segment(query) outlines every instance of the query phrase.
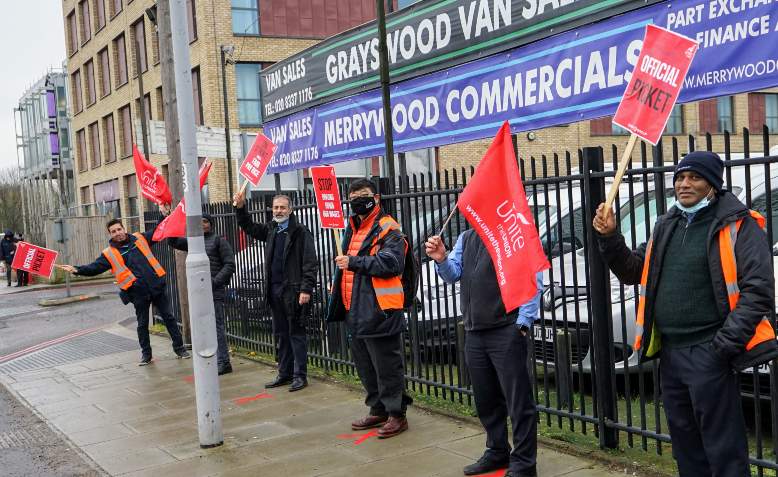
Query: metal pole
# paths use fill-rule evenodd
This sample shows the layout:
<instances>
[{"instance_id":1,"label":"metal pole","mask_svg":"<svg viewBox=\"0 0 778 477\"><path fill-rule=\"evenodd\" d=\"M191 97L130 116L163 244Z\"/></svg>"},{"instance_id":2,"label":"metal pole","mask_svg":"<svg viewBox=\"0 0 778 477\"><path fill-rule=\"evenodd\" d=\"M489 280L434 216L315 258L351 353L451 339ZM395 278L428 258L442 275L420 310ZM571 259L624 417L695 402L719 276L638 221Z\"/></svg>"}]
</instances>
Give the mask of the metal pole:
<instances>
[{"instance_id":1,"label":"metal pole","mask_svg":"<svg viewBox=\"0 0 778 477\"><path fill-rule=\"evenodd\" d=\"M223 436L216 354L217 346L215 321L209 261L205 251L201 220L202 207L199 187L194 107L192 94L176 95L179 121L179 135L184 184L184 195L186 202L186 219L188 250L186 266L192 335L195 392L200 446L204 448L223 445ZM186 13L186 0L170 0L170 12L174 73L176 91L192 92L191 68Z\"/></svg>"},{"instance_id":2,"label":"metal pole","mask_svg":"<svg viewBox=\"0 0 778 477\"><path fill-rule=\"evenodd\" d=\"M149 153L148 132L146 118L146 113L144 91L141 67L140 58L140 54L141 54L139 41L136 35L135 48L135 63L138 80L140 111L140 116L142 139L144 156L150 161Z\"/></svg>"},{"instance_id":3,"label":"metal pole","mask_svg":"<svg viewBox=\"0 0 778 477\"><path fill-rule=\"evenodd\" d=\"M612 372L614 366L611 350L612 339L611 335L610 278L609 272L598 250L595 233L591 226L586 226L587 231L590 295L592 316L594 365L595 363L594 385L596 392L597 412L600 448L616 448L618 445L617 430L607 424L616 421L616 404L614 398ZM588 207L584 209L586 213L585 224L591 224L597 208L605 199L604 177L591 177L591 172L603 172L603 152L601 147L587 147L583 149L585 194L589 201Z\"/></svg>"},{"instance_id":4,"label":"metal pole","mask_svg":"<svg viewBox=\"0 0 778 477\"><path fill-rule=\"evenodd\" d=\"M226 149L228 184L228 196L231 198L233 194L232 169L232 156L231 151L230 128L228 102L228 98L226 74L226 65L227 61L225 51L225 45L220 46L221 58L221 68L222 78L223 100L224 118L225 128L225 139Z\"/></svg>"},{"instance_id":5,"label":"metal pole","mask_svg":"<svg viewBox=\"0 0 778 477\"><path fill-rule=\"evenodd\" d=\"M387 169L387 174L390 179L390 187L389 194L393 193L395 189L395 175L393 141L392 115L389 86L389 67L388 52L386 38L386 28L384 0L376 0L376 5L378 25L380 71L381 87L383 107L385 147L385 154Z\"/></svg>"}]
</instances>

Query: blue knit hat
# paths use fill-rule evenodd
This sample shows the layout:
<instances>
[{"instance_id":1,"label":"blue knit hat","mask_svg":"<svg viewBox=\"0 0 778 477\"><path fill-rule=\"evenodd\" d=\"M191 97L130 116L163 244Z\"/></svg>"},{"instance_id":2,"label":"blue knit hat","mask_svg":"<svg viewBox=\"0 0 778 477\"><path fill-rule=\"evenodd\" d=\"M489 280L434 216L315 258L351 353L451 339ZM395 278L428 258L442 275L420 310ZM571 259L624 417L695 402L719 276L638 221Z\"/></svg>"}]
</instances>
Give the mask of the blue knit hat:
<instances>
[{"instance_id":1,"label":"blue knit hat","mask_svg":"<svg viewBox=\"0 0 778 477\"><path fill-rule=\"evenodd\" d=\"M723 172L724 166L723 162L717 154L709 151L695 151L688 154L680 161L676 167L673 178L674 183L678 174L685 171L693 171L699 174L718 191L722 190L723 184Z\"/></svg>"}]
</instances>

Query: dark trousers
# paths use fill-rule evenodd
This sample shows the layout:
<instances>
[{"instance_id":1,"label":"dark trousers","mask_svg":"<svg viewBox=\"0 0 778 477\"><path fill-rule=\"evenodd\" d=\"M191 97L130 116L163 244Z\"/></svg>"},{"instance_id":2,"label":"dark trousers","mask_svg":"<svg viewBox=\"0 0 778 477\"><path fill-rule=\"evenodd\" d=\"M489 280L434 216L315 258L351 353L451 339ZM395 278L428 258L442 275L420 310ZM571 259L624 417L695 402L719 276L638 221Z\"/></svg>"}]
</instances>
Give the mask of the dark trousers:
<instances>
[{"instance_id":1,"label":"dark trousers","mask_svg":"<svg viewBox=\"0 0 778 477\"><path fill-rule=\"evenodd\" d=\"M360 380L367 393L365 403L370 409L370 414L376 416L383 416L404 417L408 405L412 403L412 398L405 393L405 375L404 371L402 334L392 336L375 338L351 338L350 347Z\"/></svg>"},{"instance_id":2,"label":"dark trousers","mask_svg":"<svg viewBox=\"0 0 778 477\"><path fill-rule=\"evenodd\" d=\"M29 283L29 272L23 271L21 270L17 270L17 286L21 287L23 286L27 286Z\"/></svg>"},{"instance_id":3,"label":"dark trousers","mask_svg":"<svg viewBox=\"0 0 778 477\"><path fill-rule=\"evenodd\" d=\"M516 472L535 471L537 448L537 432L536 409L527 364L529 338L522 335L515 324L492 329L466 332L465 353L473 389L477 414L487 434L486 453L495 460L503 460L510 456L510 470ZM510 417L513 431L513 451L508 441L507 417Z\"/></svg>"},{"instance_id":4,"label":"dark trousers","mask_svg":"<svg viewBox=\"0 0 778 477\"><path fill-rule=\"evenodd\" d=\"M133 303L136 312L138 340L144 357L152 357L152 351L148 329L149 323L149 315L150 306L153 305L162 318L171 339L174 351L180 351L184 349L183 339L180 331L171 310L170 302L165 292L162 292L152 296L150 300L144 300Z\"/></svg>"},{"instance_id":5,"label":"dark trousers","mask_svg":"<svg viewBox=\"0 0 778 477\"><path fill-rule=\"evenodd\" d=\"M12 281L12 274L11 261L9 260L10 261L6 261L6 265L7 283L10 288Z\"/></svg>"},{"instance_id":6,"label":"dark trousers","mask_svg":"<svg viewBox=\"0 0 778 477\"><path fill-rule=\"evenodd\" d=\"M217 364L219 368L222 368L230 363L229 351L226 334L226 321L224 311L224 304L223 300L214 300L215 322L216 326L217 348Z\"/></svg>"},{"instance_id":7,"label":"dark trousers","mask_svg":"<svg viewBox=\"0 0 778 477\"><path fill-rule=\"evenodd\" d=\"M662 399L672 441L672 451L682 477L702 476L723 477L738 477L749 476L747 433L741 402L738 377L722 359L713 350L709 342L688 347L662 350L660 369Z\"/></svg>"},{"instance_id":8,"label":"dark trousers","mask_svg":"<svg viewBox=\"0 0 778 477\"><path fill-rule=\"evenodd\" d=\"M282 296L277 294L273 294L270 301L273 321L273 332L276 338L277 347L278 371L279 376L283 378L298 378L307 379L307 341L305 325L300 317L287 315Z\"/></svg>"}]
</instances>

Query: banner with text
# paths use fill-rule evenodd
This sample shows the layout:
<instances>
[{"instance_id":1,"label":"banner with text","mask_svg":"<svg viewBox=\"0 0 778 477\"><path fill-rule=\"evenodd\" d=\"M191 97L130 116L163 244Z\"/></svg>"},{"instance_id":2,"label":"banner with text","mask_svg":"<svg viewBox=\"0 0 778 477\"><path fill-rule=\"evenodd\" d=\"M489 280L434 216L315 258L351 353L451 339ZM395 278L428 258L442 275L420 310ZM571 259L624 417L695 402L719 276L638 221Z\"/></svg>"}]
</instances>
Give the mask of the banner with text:
<instances>
[{"instance_id":1,"label":"banner with text","mask_svg":"<svg viewBox=\"0 0 778 477\"><path fill-rule=\"evenodd\" d=\"M513 133L565 124L614 114L640 53L645 27L650 24L660 25L698 41L700 50L683 84L679 103L767 88L778 85L778 51L772 45L778 44L778 3L767 0L728 0L712 2L697 0L682 0L673 3L663 2L483 59L393 85L391 89L395 152L400 152L486 138L507 119ZM264 131L279 148L268 170L273 173L379 155L384 151L383 122L380 90L374 90L338 100L264 124Z\"/></svg>"},{"instance_id":2,"label":"banner with text","mask_svg":"<svg viewBox=\"0 0 778 477\"><path fill-rule=\"evenodd\" d=\"M659 0L422 0L414 5L388 15L386 19L388 56L392 82L447 68L545 38L572 28L645 6ZM379 79L378 21L373 21L329 38L302 52L261 71L261 92L263 117L268 121L312 106L373 88Z\"/></svg>"},{"instance_id":3,"label":"banner with text","mask_svg":"<svg viewBox=\"0 0 778 477\"><path fill-rule=\"evenodd\" d=\"M316 197L317 206L322 228L344 229L344 219L340 194L336 174L333 166L318 166L310 169L313 184Z\"/></svg>"},{"instance_id":4,"label":"banner with text","mask_svg":"<svg viewBox=\"0 0 778 477\"><path fill-rule=\"evenodd\" d=\"M23 241L18 243L15 255L11 265L11 268L28 272L37 275L45 277L50 277L53 267L58 255L57 251L52 250L41 247Z\"/></svg>"}]
</instances>

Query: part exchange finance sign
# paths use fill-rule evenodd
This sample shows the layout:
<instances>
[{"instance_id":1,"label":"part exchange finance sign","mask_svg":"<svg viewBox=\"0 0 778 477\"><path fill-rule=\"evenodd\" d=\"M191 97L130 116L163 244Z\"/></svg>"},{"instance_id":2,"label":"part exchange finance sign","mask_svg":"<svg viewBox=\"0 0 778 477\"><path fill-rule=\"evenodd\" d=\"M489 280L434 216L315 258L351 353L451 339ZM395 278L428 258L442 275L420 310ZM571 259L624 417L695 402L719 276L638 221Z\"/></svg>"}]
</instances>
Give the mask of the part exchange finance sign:
<instances>
[{"instance_id":1,"label":"part exchange finance sign","mask_svg":"<svg viewBox=\"0 0 778 477\"><path fill-rule=\"evenodd\" d=\"M392 82L446 68L537 40L588 23L651 4L658 0L426 0L387 16L387 44ZM376 87L379 83L379 58L377 21L371 22L330 38L261 72L261 94L264 119L272 120L312 106Z\"/></svg>"}]
</instances>

